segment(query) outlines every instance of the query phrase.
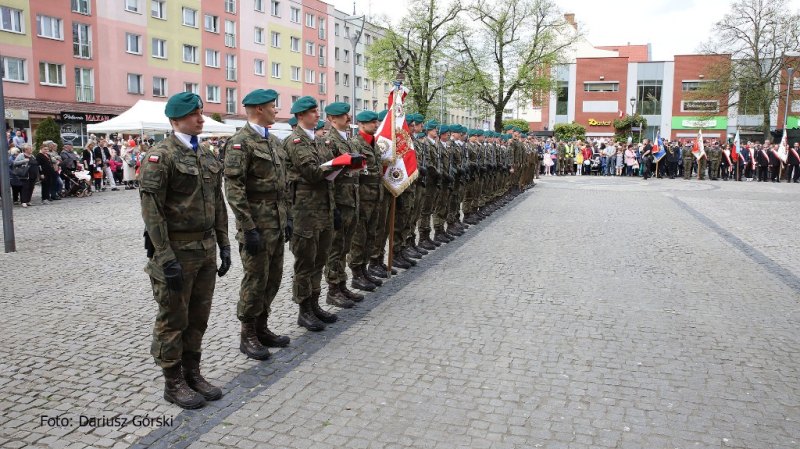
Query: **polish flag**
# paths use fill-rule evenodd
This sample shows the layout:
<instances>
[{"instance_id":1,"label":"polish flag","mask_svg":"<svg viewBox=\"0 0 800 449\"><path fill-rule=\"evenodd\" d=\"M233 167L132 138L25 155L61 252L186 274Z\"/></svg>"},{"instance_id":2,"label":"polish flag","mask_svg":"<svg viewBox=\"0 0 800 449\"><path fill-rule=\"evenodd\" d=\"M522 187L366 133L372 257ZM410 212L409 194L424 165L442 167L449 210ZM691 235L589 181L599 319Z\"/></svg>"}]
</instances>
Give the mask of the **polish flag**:
<instances>
[{"instance_id":1,"label":"polish flag","mask_svg":"<svg viewBox=\"0 0 800 449\"><path fill-rule=\"evenodd\" d=\"M618 110L619 114L619 119L623 119L625 116L625 112L621 110Z\"/></svg>"},{"instance_id":2,"label":"polish flag","mask_svg":"<svg viewBox=\"0 0 800 449\"><path fill-rule=\"evenodd\" d=\"M702 135L702 131L701 128L698 132L698 136L695 142L695 144L692 150L695 156L698 160L706 155L704 148L704 145Z\"/></svg>"},{"instance_id":3,"label":"polish flag","mask_svg":"<svg viewBox=\"0 0 800 449\"><path fill-rule=\"evenodd\" d=\"M384 165L382 181L384 185L395 197L399 195L414 182L418 175L416 156L413 139L410 135L410 131L405 118L405 112L403 106L403 102L407 95L409 90L398 83L389 95L388 102L390 109L377 131L376 146L381 150L381 158ZM392 131L392 120L394 116L394 137Z\"/></svg>"}]
</instances>

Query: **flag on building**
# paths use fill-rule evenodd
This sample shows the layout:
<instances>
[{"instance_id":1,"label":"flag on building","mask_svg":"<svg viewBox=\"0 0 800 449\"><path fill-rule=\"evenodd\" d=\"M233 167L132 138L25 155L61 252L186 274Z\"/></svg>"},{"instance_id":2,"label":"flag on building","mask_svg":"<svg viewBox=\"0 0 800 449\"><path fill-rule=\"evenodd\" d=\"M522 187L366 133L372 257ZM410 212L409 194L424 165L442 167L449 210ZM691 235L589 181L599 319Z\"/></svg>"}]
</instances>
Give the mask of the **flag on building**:
<instances>
[{"instance_id":1,"label":"flag on building","mask_svg":"<svg viewBox=\"0 0 800 449\"><path fill-rule=\"evenodd\" d=\"M692 151L694 155L698 160L706 155L704 148L704 145L702 135L702 131L700 128L698 131L698 135L693 148Z\"/></svg>"},{"instance_id":2,"label":"flag on building","mask_svg":"<svg viewBox=\"0 0 800 449\"><path fill-rule=\"evenodd\" d=\"M401 85L395 85L395 89L390 93L388 103L390 107L389 111L378 129L376 145L381 151L381 158L384 164L383 184L395 197L399 195L418 178L418 173L413 139L410 135L408 124L405 119L405 112L403 106L403 102L409 90ZM391 130L394 123L394 132Z\"/></svg>"},{"instance_id":3,"label":"flag on building","mask_svg":"<svg viewBox=\"0 0 800 449\"><path fill-rule=\"evenodd\" d=\"M665 156L666 152L663 140L660 135L660 130L659 130L656 141L655 140L656 147L653 152L655 160L658 161Z\"/></svg>"},{"instance_id":4,"label":"flag on building","mask_svg":"<svg viewBox=\"0 0 800 449\"><path fill-rule=\"evenodd\" d=\"M623 119L625 116L625 112L621 110L618 110L619 114L619 119Z\"/></svg>"}]
</instances>

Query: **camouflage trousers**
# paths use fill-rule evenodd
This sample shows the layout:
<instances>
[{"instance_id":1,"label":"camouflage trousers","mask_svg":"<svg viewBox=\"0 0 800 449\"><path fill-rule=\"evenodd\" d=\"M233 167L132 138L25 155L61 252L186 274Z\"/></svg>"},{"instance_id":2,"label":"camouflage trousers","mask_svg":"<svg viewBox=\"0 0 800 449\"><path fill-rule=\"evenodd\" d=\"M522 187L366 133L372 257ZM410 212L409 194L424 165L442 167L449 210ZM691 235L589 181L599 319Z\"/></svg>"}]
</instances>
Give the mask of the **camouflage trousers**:
<instances>
[{"instance_id":1,"label":"camouflage trousers","mask_svg":"<svg viewBox=\"0 0 800 449\"><path fill-rule=\"evenodd\" d=\"M389 222L389 215L391 203L393 195L386 190L383 186L379 188L384 189L383 193L383 197L378 206L378 225L370 254L372 258L383 260L385 255L385 250L388 239L389 231L390 227Z\"/></svg>"},{"instance_id":2,"label":"camouflage trousers","mask_svg":"<svg viewBox=\"0 0 800 449\"><path fill-rule=\"evenodd\" d=\"M480 178L472 178L468 183L466 187L463 205L463 211L465 216L474 212L478 207L478 199L480 195Z\"/></svg>"},{"instance_id":3,"label":"camouflage trousers","mask_svg":"<svg viewBox=\"0 0 800 449\"><path fill-rule=\"evenodd\" d=\"M406 225L403 235L404 241L412 240L416 241L416 229L421 216L422 207L425 195L425 188L418 181L408 188L414 191L414 196L413 207L411 210L411 216Z\"/></svg>"},{"instance_id":4,"label":"camouflage trousers","mask_svg":"<svg viewBox=\"0 0 800 449\"><path fill-rule=\"evenodd\" d=\"M456 191L448 186L446 186L441 190L434 208L433 221L434 229L441 230L447 221L451 198L456 195Z\"/></svg>"},{"instance_id":5,"label":"camouflage trousers","mask_svg":"<svg viewBox=\"0 0 800 449\"><path fill-rule=\"evenodd\" d=\"M719 178L721 161L720 161L715 160L710 162L711 170L710 175L710 179L715 180Z\"/></svg>"},{"instance_id":6,"label":"camouflage trousers","mask_svg":"<svg viewBox=\"0 0 800 449\"><path fill-rule=\"evenodd\" d=\"M705 157L701 157L698 161L698 170L699 178L704 181L707 170L707 165L708 161Z\"/></svg>"},{"instance_id":7,"label":"camouflage trousers","mask_svg":"<svg viewBox=\"0 0 800 449\"><path fill-rule=\"evenodd\" d=\"M397 252L406 247L405 243L409 224L412 220L413 216L413 211L415 203L415 186L411 184L401 195L403 203L403 208L396 207L394 220L393 250Z\"/></svg>"},{"instance_id":8,"label":"camouflage trousers","mask_svg":"<svg viewBox=\"0 0 800 449\"><path fill-rule=\"evenodd\" d=\"M424 189L424 195L418 228L419 228L420 236L424 237L430 234L432 218L438 203L438 198L440 191L435 182L429 181L427 185Z\"/></svg>"},{"instance_id":9,"label":"camouflage trousers","mask_svg":"<svg viewBox=\"0 0 800 449\"><path fill-rule=\"evenodd\" d=\"M297 211L294 215L294 229L290 244L290 248L294 256L293 299L298 304L321 290L321 279L330 248L333 235L332 222L332 212L328 210L312 210L308 211Z\"/></svg>"},{"instance_id":10,"label":"camouflage trousers","mask_svg":"<svg viewBox=\"0 0 800 449\"><path fill-rule=\"evenodd\" d=\"M150 270L150 277L154 298L159 307L154 326L151 352L156 364L164 368L168 368L179 365L184 352L201 353L202 338L207 327L217 275L216 256L216 247L206 250L174 250L176 258L183 268L183 283L182 290L178 292L171 290L167 287L166 280L161 270Z\"/></svg>"},{"instance_id":11,"label":"camouflage trousers","mask_svg":"<svg viewBox=\"0 0 800 449\"><path fill-rule=\"evenodd\" d=\"M358 222L358 209L354 207L338 204L336 208L340 211L342 221L341 228L337 230L333 230L333 234L331 248L326 265L326 270L325 274L327 282L336 284L347 281L346 264L347 257L351 250L353 240L356 230Z\"/></svg>"},{"instance_id":12,"label":"camouflage trousers","mask_svg":"<svg viewBox=\"0 0 800 449\"><path fill-rule=\"evenodd\" d=\"M465 194L465 185L461 184L460 181L457 181L457 186L450 198L450 201L448 205L447 217L447 221L450 222L459 221L460 217L461 209L461 205L463 201Z\"/></svg>"},{"instance_id":13,"label":"camouflage trousers","mask_svg":"<svg viewBox=\"0 0 800 449\"><path fill-rule=\"evenodd\" d=\"M276 296L282 280L284 253L284 234L283 229L259 229L260 243L260 253L251 256L244 248L243 244L239 242L239 253L241 258L244 274L240 289L240 298L237 305L237 316L240 321L245 322L251 321L262 316L269 317L272 302Z\"/></svg>"},{"instance_id":14,"label":"camouflage trousers","mask_svg":"<svg viewBox=\"0 0 800 449\"><path fill-rule=\"evenodd\" d=\"M684 169L683 174L683 178L687 180L691 178L694 160L693 158L691 159L683 159L683 165Z\"/></svg>"},{"instance_id":15,"label":"camouflage trousers","mask_svg":"<svg viewBox=\"0 0 800 449\"><path fill-rule=\"evenodd\" d=\"M361 195L358 218L355 232L352 241L349 264L351 268L366 265L369 261L371 253L372 245L375 240L378 226L379 201L377 198L373 199L367 199Z\"/></svg>"}]
</instances>

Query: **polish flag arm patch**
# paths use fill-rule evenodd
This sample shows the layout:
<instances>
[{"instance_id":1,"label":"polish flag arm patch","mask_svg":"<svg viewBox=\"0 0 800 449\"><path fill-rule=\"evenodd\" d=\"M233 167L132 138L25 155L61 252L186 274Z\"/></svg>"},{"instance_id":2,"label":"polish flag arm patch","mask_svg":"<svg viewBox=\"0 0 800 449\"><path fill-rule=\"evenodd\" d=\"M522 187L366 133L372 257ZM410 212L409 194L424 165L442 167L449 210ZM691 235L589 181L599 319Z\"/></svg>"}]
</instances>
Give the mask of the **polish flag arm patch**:
<instances>
[{"instance_id":1,"label":"polish flag arm patch","mask_svg":"<svg viewBox=\"0 0 800 449\"><path fill-rule=\"evenodd\" d=\"M160 158L160 156L156 155L150 155L148 159L149 162L158 162Z\"/></svg>"},{"instance_id":2,"label":"polish flag arm patch","mask_svg":"<svg viewBox=\"0 0 800 449\"><path fill-rule=\"evenodd\" d=\"M242 145L241 147L241 144L234 144L233 147L233 149L241 149Z\"/></svg>"}]
</instances>

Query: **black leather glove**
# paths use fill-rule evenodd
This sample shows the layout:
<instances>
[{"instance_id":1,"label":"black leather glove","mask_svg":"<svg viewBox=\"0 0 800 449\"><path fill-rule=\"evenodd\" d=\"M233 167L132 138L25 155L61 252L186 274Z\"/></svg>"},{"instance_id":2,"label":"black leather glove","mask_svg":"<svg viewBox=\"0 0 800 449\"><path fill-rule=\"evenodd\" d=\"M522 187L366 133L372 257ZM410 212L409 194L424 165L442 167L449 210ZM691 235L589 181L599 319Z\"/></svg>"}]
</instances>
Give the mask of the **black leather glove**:
<instances>
[{"instance_id":1,"label":"black leather glove","mask_svg":"<svg viewBox=\"0 0 800 449\"><path fill-rule=\"evenodd\" d=\"M432 178L433 182L437 182L439 181L441 177L439 173L438 172L434 172L432 175Z\"/></svg>"},{"instance_id":2,"label":"black leather glove","mask_svg":"<svg viewBox=\"0 0 800 449\"><path fill-rule=\"evenodd\" d=\"M257 255L260 251L260 236L257 229L255 228L244 232L244 246L247 253L251 256Z\"/></svg>"},{"instance_id":3,"label":"black leather glove","mask_svg":"<svg viewBox=\"0 0 800 449\"><path fill-rule=\"evenodd\" d=\"M403 207L404 201L402 196L397 196L395 202L396 200L395 207L396 205L396 209L400 209Z\"/></svg>"},{"instance_id":4,"label":"black leather glove","mask_svg":"<svg viewBox=\"0 0 800 449\"><path fill-rule=\"evenodd\" d=\"M458 172L459 176L463 177L466 176L466 171L462 168L458 168Z\"/></svg>"},{"instance_id":5,"label":"black leather glove","mask_svg":"<svg viewBox=\"0 0 800 449\"><path fill-rule=\"evenodd\" d=\"M337 230L341 229L342 225L342 221L341 212L337 209L334 210L333 225L334 229Z\"/></svg>"},{"instance_id":6,"label":"black leather glove","mask_svg":"<svg viewBox=\"0 0 800 449\"><path fill-rule=\"evenodd\" d=\"M293 218L292 220L291 218L287 220L287 224L284 230L285 232L285 242L289 242L291 240L293 233L294 226L293 225Z\"/></svg>"},{"instance_id":7,"label":"black leather glove","mask_svg":"<svg viewBox=\"0 0 800 449\"><path fill-rule=\"evenodd\" d=\"M419 172L420 176L426 176L428 172L427 168L422 167L418 167Z\"/></svg>"},{"instance_id":8,"label":"black leather glove","mask_svg":"<svg viewBox=\"0 0 800 449\"><path fill-rule=\"evenodd\" d=\"M218 270L218 276L221 277L225 275L228 272L231 265L231 253L230 246L226 246L220 249L220 257L221 261L220 266Z\"/></svg>"},{"instance_id":9,"label":"black leather glove","mask_svg":"<svg viewBox=\"0 0 800 449\"><path fill-rule=\"evenodd\" d=\"M143 234L144 240L144 247L146 250L146 254L148 259L152 258L155 252L155 248L149 236L149 234L147 230L145 230Z\"/></svg>"},{"instance_id":10,"label":"black leather glove","mask_svg":"<svg viewBox=\"0 0 800 449\"><path fill-rule=\"evenodd\" d=\"M183 286L182 271L183 273L182 267L176 259L172 259L172 260L165 262L162 266L168 288L174 291L181 291Z\"/></svg>"},{"instance_id":11,"label":"black leather glove","mask_svg":"<svg viewBox=\"0 0 800 449\"><path fill-rule=\"evenodd\" d=\"M355 153L349 153L351 157L351 167L359 168L365 159L365 156L361 154Z\"/></svg>"},{"instance_id":12,"label":"black leather glove","mask_svg":"<svg viewBox=\"0 0 800 449\"><path fill-rule=\"evenodd\" d=\"M446 181L447 179L448 183L453 183L455 179L454 178L452 175L448 174L446 176Z\"/></svg>"}]
</instances>

